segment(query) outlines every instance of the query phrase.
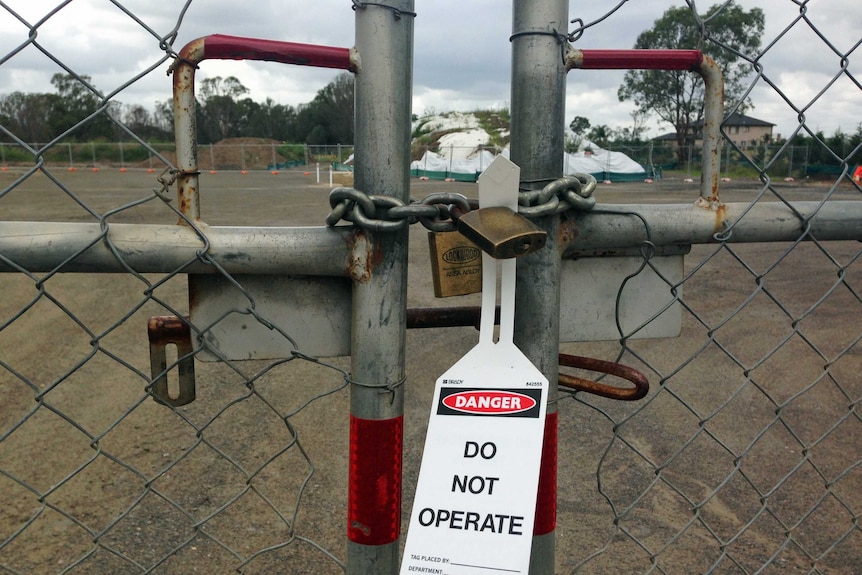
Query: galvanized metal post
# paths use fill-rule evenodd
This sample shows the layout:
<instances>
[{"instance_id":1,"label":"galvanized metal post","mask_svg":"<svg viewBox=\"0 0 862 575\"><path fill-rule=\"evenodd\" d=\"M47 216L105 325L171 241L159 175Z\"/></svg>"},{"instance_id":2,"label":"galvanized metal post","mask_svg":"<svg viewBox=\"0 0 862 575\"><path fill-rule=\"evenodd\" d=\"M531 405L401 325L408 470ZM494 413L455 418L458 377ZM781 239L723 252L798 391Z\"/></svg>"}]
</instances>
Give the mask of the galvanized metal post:
<instances>
[{"instance_id":1,"label":"galvanized metal post","mask_svg":"<svg viewBox=\"0 0 862 575\"><path fill-rule=\"evenodd\" d=\"M511 107L511 160L521 167L522 189L540 189L550 181L562 176L565 116L565 71L561 56L560 34L567 33L568 0L513 0L513 13ZM518 259L515 328L515 343L549 380L549 400L530 571L532 575L555 573L557 406L561 258L559 244L559 216L548 216L535 220L548 234L548 243L544 249Z\"/></svg>"},{"instance_id":2,"label":"galvanized metal post","mask_svg":"<svg viewBox=\"0 0 862 575\"><path fill-rule=\"evenodd\" d=\"M403 386L405 375L406 317L408 234L407 228L394 232L357 231L354 250L367 263L354 273L350 455L348 498L348 538L347 575L381 575L398 573L401 512L401 462L403 431ZM365 193L390 196L409 202L409 177L414 13L412 0L382 0L374 3L354 2L356 47L361 61L355 84L355 157L354 186Z\"/></svg>"}]
</instances>

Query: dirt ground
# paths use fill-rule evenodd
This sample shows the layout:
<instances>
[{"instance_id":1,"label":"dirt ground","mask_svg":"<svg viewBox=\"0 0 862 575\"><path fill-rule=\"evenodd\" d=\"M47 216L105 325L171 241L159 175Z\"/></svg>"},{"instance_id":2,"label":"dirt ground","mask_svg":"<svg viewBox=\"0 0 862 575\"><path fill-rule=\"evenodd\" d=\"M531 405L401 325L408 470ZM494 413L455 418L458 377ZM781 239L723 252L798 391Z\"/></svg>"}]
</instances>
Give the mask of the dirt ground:
<instances>
[{"instance_id":1,"label":"dirt ground","mask_svg":"<svg viewBox=\"0 0 862 575\"><path fill-rule=\"evenodd\" d=\"M0 571L11 573L292 573L341 573L345 552L349 393L341 370L349 369L349 357L283 362L195 362L197 400L174 410L153 402L144 391L151 374L146 323L150 316L188 313L187 279L184 275L54 273L0 273ZM699 245L685 257L680 336L629 341L620 361L646 373L652 388L646 399L628 404L582 394L561 397L556 573L816 573L845 575L862 574L862 444L860 322L862 315L862 252L857 242L803 242L796 244ZM141 170L58 171L48 176L11 170L0 174L0 220L93 222L110 211L110 223L174 223L177 217L151 194L158 175ZM280 172L223 172L201 175L201 212L207 224L261 226L322 225L329 208L329 186L299 169ZM477 342L477 331L467 328L408 330L402 534L406 530L435 379ZM595 192L600 203L692 203L697 185L667 179L656 183L603 185ZM433 295L425 229L411 226L408 306L478 305L477 295L438 300ZM620 356L620 342L563 343L565 352L614 361ZM823 201L829 186L780 182L776 188L787 201ZM476 184L412 181L411 196L418 199L438 190L476 195ZM756 182L730 182L721 191L724 202L752 202L762 189ZM856 191L844 186L829 199L859 199Z\"/></svg>"}]
</instances>

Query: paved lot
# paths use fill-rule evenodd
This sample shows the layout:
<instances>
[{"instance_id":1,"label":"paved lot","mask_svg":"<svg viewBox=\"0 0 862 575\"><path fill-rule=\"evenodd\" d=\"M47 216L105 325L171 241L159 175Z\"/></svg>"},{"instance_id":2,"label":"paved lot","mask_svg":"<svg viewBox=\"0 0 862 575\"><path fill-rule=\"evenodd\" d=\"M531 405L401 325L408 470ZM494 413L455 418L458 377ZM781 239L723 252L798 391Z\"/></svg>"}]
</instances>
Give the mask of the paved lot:
<instances>
[{"instance_id":1,"label":"paved lot","mask_svg":"<svg viewBox=\"0 0 862 575\"><path fill-rule=\"evenodd\" d=\"M261 549L272 548L249 562L246 572L337 573L341 569L319 548L344 559L348 393L338 372L309 362L220 364L196 362L198 401L172 412L141 395L149 369L146 318L189 309L185 277L59 274L39 283L23 274L0 275L0 397L0 543L0 564L27 573L57 573L80 559L79 573L137 573L169 556L156 573L226 573ZM862 283L857 242L694 247L686 258L681 337L632 342L622 361L646 372L654 388L647 399L631 405L581 395L560 400L559 511L557 572L567 573L597 552L579 573L643 573L655 562L667 573L704 573L717 563L716 573L744 573L719 548L750 573L771 560L764 573L814 572L850 575L862 564L862 535L851 519L862 511L862 426L856 410L862 391L858 376L862 361L857 349ZM94 215L114 211L107 223L174 223L177 217L151 195L158 175L142 171L56 172L54 181L38 173L15 186L20 170L0 173L0 189L14 187L0 198L0 220L99 221ZM297 170L279 174L227 172L201 175L202 217L209 225L320 226L329 210L328 186ZM477 342L472 327L408 331L405 450L405 521L410 507L435 378ZM596 195L601 203L690 203L697 195L697 185L669 180L657 183L600 186ZM411 227L409 306L478 304L478 295L442 301L433 298L425 229ZM620 355L618 342L564 343L564 351L613 361ZM416 200L441 189L475 196L476 184L411 181L411 194ZM781 195L792 201L824 199L826 186L780 183ZM725 201L753 201L761 187L755 182L731 182L721 193ZM855 191L842 188L834 198L857 199ZM329 363L347 370L349 358L334 358ZM812 558L821 555L817 571L810 571ZM295 432L308 459L294 447Z\"/></svg>"}]
</instances>

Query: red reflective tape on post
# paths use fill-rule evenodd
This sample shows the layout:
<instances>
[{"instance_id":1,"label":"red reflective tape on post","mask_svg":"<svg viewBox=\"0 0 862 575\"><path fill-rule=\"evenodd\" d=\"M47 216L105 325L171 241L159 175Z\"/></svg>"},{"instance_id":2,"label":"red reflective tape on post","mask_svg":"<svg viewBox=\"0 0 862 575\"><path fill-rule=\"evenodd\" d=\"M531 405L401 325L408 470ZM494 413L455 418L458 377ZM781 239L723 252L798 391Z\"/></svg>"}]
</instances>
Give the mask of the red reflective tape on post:
<instances>
[{"instance_id":1,"label":"red reflective tape on post","mask_svg":"<svg viewBox=\"0 0 862 575\"><path fill-rule=\"evenodd\" d=\"M699 68L703 60L703 53L697 50L614 50L589 49L582 50L583 60L579 67L583 69L616 69L633 70L637 69L668 70L695 70Z\"/></svg>"},{"instance_id":2,"label":"red reflective tape on post","mask_svg":"<svg viewBox=\"0 0 862 575\"><path fill-rule=\"evenodd\" d=\"M558 437L558 412L555 411L546 415L539 480L533 535L543 535L553 532L556 526L557 494L557 459Z\"/></svg>"},{"instance_id":3,"label":"red reflective tape on post","mask_svg":"<svg viewBox=\"0 0 862 575\"><path fill-rule=\"evenodd\" d=\"M313 45L216 34L204 38L204 55L202 59L223 59L271 61L297 65L348 70L352 68L350 50L346 48Z\"/></svg>"},{"instance_id":4,"label":"red reflective tape on post","mask_svg":"<svg viewBox=\"0 0 862 575\"><path fill-rule=\"evenodd\" d=\"M367 420L350 416L350 454L348 486L348 539L353 542L368 545L382 545L397 541L400 535L401 515L403 417L384 420Z\"/></svg>"}]
</instances>

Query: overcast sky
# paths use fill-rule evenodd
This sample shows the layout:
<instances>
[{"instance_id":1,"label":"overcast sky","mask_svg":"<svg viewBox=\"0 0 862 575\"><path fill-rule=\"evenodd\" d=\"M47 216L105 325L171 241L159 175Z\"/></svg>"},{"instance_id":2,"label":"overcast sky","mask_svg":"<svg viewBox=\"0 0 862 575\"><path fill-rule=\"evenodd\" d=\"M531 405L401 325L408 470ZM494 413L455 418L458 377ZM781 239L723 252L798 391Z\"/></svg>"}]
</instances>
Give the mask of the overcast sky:
<instances>
[{"instance_id":1,"label":"overcast sky","mask_svg":"<svg viewBox=\"0 0 862 575\"><path fill-rule=\"evenodd\" d=\"M0 93L53 91L49 79L63 69L32 45L12 55L32 34L30 27L38 25L35 41L76 73L89 75L97 88L106 94L116 91L158 61L162 54L153 35L109 0L72 0L44 22L38 23L60 4L59 0L0 0ZM511 3L498 0L416 0L413 113L509 107ZM780 38L761 59L766 77L796 106L805 109L806 124L813 130L854 132L862 120L862 48L857 48L862 36L862 12L858 0L809 0L806 15L835 49L849 56L846 69L853 78L841 73L841 59L806 22L799 22ZM354 16L350 0L262 0L247 2L232 0L192 0L173 46L177 50L195 38L215 33L348 47L354 44ZM317 91L333 79L336 72L259 62L205 61L197 78L236 76L250 91L250 97L259 102L269 97L278 103L294 105L310 101ZM632 104L619 102L616 95L624 72L574 70L567 78L566 121L577 115L588 117L593 125L606 124L614 128L631 126ZM684 0L629 0L609 19L585 31L576 48L631 48L640 32L648 28L668 7L685 5ZM748 114L776 124L776 132L788 137L798 124L796 111L762 78L750 91L755 108ZM117 0L157 35L170 33L178 19L184 0ZM114 99L152 109L155 102L171 99L171 83L164 64L122 90ZM799 0L738 0L746 10L758 6L766 13L766 30L761 46L768 47L800 14ZM570 0L570 17L592 22L619 1ZM671 127L650 122L651 136L670 131ZM697 2L702 11L713 2Z\"/></svg>"}]
</instances>

